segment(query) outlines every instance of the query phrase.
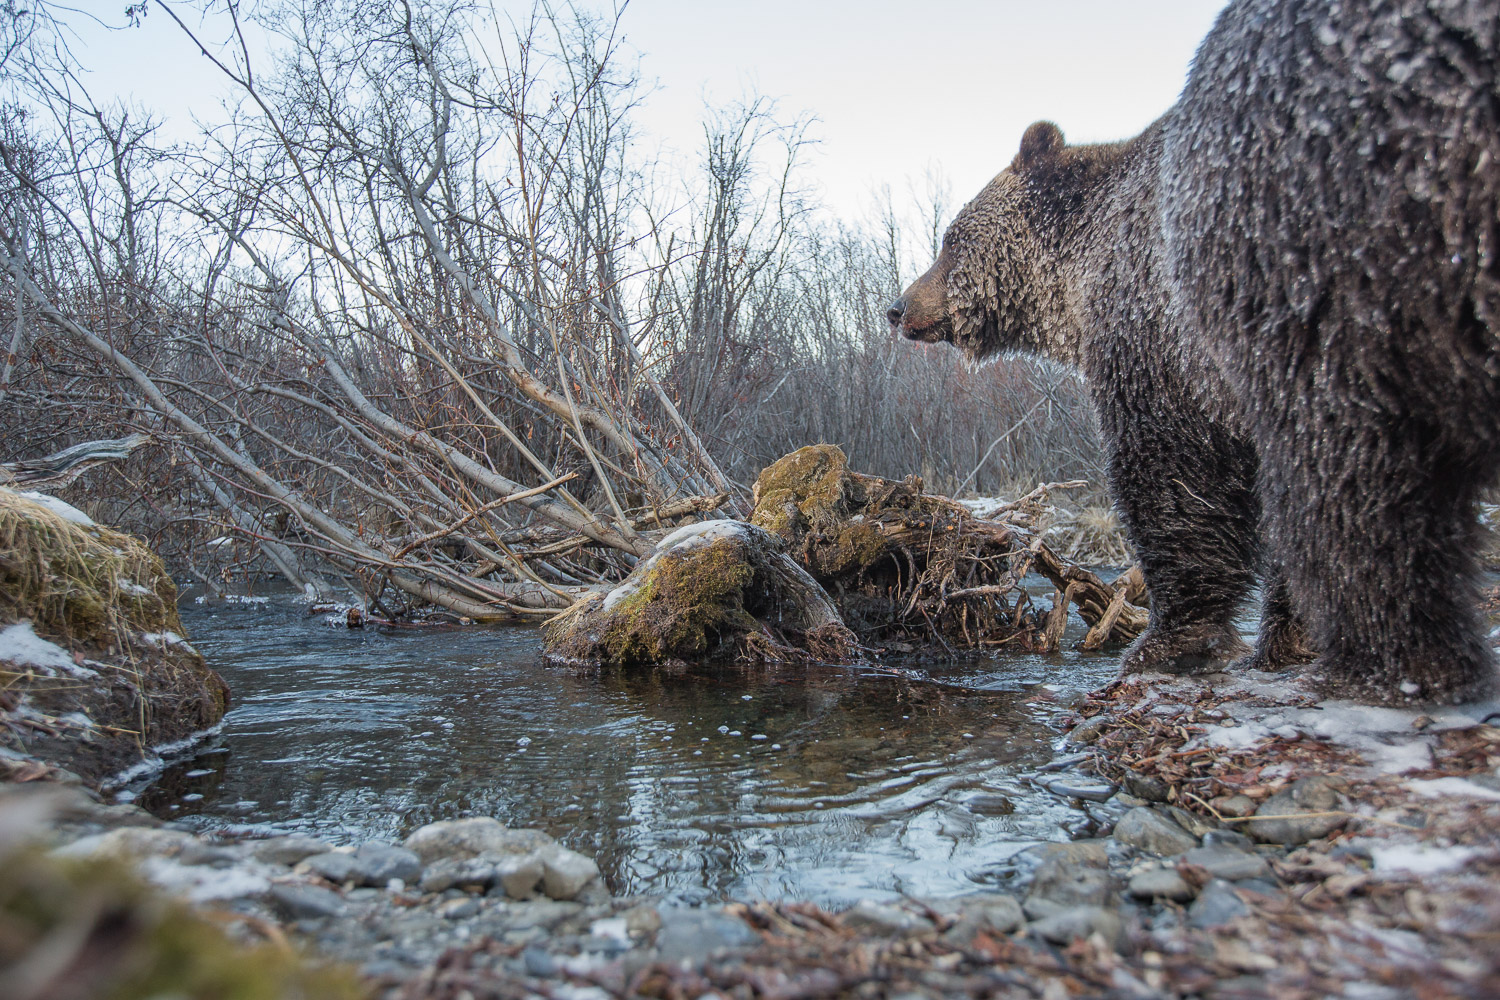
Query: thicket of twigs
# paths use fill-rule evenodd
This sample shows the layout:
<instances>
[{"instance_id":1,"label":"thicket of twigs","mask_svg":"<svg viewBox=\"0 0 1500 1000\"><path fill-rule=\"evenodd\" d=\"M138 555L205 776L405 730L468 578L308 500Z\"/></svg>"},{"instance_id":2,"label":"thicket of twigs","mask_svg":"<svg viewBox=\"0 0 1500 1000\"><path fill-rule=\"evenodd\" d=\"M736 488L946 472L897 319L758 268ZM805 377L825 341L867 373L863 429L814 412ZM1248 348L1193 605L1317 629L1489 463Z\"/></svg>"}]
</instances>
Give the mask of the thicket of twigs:
<instances>
[{"instance_id":1,"label":"thicket of twigs","mask_svg":"<svg viewBox=\"0 0 1500 1000\"><path fill-rule=\"evenodd\" d=\"M431 602L472 618L551 613L589 586L620 577L666 528L709 510L747 514L746 486L766 463L806 443L838 443L860 468L896 479L915 472L940 493L997 492L1049 478L1101 479L1097 435L1074 377L1017 361L970 371L951 351L893 342L882 317L888 301L928 256L950 209L934 196L911 225L891 208L871 224L827 218L798 180L810 127L757 98L706 112L702 147L687 165L654 160L632 121L643 91L614 19L542 7L520 25L467 3L415 4L387 0L258 3L255 26L240 25L232 5L211 25L179 23L236 84L241 100L192 142L168 142L152 113L92 95L67 42L66 7L0 4L0 350L0 459L36 456L78 441L147 431L156 443L89 481L106 518L147 535L170 561L214 589L241 575L271 572L326 594L344 580L391 610ZM181 7L139 3L134 15L175 19Z\"/></svg>"}]
</instances>

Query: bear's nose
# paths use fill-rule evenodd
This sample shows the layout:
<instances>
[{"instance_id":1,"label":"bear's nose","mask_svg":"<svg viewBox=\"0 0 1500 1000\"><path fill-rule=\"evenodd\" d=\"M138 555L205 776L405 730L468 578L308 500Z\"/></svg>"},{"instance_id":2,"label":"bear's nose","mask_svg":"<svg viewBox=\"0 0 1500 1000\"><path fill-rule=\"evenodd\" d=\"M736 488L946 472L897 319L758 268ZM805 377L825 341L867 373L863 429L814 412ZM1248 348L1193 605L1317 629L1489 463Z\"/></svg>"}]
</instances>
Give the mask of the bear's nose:
<instances>
[{"instance_id":1,"label":"bear's nose","mask_svg":"<svg viewBox=\"0 0 1500 1000\"><path fill-rule=\"evenodd\" d=\"M907 303L904 297L894 301L887 311L887 318L892 327L899 327L902 322Z\"/></svg>"}]
</instances>

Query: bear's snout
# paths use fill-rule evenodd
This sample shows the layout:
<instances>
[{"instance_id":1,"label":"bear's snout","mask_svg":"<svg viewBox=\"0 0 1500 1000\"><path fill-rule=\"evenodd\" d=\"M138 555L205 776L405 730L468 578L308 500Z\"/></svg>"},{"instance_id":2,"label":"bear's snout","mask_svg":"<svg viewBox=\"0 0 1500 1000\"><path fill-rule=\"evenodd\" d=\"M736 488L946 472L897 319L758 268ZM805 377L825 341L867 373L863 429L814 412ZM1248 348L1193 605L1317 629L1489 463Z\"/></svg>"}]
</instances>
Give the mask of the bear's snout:
<instances>
[{"instance_id":1,"label":"bear's snout","mask_svg":"<svg viewBox=\"0 0 1500 1000\"><path fill-rule=\"evenodd\" d=\"M902 324L907 303L904 296L895 300L888 309L886 315L893 332L899 330Z\"/></svg>"}]
</instances>

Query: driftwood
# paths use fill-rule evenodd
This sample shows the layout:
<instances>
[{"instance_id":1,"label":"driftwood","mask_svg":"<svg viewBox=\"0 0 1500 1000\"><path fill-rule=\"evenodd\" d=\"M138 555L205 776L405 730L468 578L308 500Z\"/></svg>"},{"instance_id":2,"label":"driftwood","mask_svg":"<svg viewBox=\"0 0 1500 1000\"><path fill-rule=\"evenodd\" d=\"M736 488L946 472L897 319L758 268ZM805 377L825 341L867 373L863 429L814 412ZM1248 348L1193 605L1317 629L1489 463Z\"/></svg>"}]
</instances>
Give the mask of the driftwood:
<instances>
[{"instance_id":1,"label":"driftwood","mask_svg":"<svg viewBox=\"0 0 1500 1000\"><path fill-rule=\"evenodd\" d=\"M1119 592L1089 571L1061 559L1041 538L1055 512L1048 502L1049 491L1081 485L1076 482L1048 484L1007 503L967 504L925 493L917 476L898 482L851 472L841 449L822 444L797 451L767 468L755 484L753 522L776 533L841 607L848 622L864 640L900 647L936 641L949 648L979 648L1008 645L1044 651L1058 648L1071 603L1091 627L1085 648L1130 641L1144 629L1149 612L1133 603L1144 597L1138 574L1122 576ZM1021 581L1032 569L1048 577L1060 590L1052 610L1043 614L1033 611Z\"/></svg>"},{"instance_id":2,"label":"driftwood","mask_svg":"<svg viewBox=\"0 0 1500 1000\"><path fill-rule=\"evenodd\" d=\"M85 471L99 464L126 459L136 449L151 439L149 435L138 433L121 438L80 443L42 458L0 463L0 485L15 489L56 489L69 485Z\"/></svg>"},{"instance_id":3,"label":"driftwood","mask_svg":"<svg viewBox=\"0 0 1500 1000\"><path fill-rule=\"evenodd\" d=\"M555 662L630 665L670 664L697 659L764 660L853 660L880 653L938 653L1002 647L1038 651L1057 650L1073 605L1090 626L1084 649L1132 640L1145 626L1149 613L1131 602L1142 597L1138 574L1125 574L1112 586L1060 557L1041 540L1053 513L1047 491L1075 484L1048 484L1011 503L986 505L983 518L969 505L926 493L919 477L896 481L851 472L841 449L823 444L794 452L764 470L755 485L751 522L722 520L676 529L614 591L591 595L546 626L547 656ZM1050 610L1035 608L1021 581L1034 570L1052 580L1060 590Z\"/></svg>"}]
</instances>

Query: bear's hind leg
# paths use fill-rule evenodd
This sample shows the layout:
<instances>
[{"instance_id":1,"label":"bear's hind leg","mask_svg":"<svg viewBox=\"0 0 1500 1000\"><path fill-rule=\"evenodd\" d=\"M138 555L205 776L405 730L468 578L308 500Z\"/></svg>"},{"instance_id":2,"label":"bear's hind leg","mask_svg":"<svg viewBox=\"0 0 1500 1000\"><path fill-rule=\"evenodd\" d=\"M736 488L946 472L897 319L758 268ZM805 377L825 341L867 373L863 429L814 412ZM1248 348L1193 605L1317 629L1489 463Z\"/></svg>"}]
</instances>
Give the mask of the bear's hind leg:
<instances>
[{"instance_id":1,"label":"bear's hind leg","mask_svg":"<svg viewBox=\"0 0 1500 1000\"><path fill-rule=\"evenodd\" d=\"M1409 419L1372 426L1347 426L1349 411L1344 409L1344 427L1329 416L1317 431L1269 440L1265 469L1283 481L1266 491L1268 524L1298 607L1305 609L1314 644L1322 653L1308 671L1327 695L1378 703L1460 702L1482 697L1495 689L1495 667L1477 612L1475 560L1480 529L1473 509L1484 463L1465 448L1444 449L1442 432Z\"/></svg>"}]
</instances>

